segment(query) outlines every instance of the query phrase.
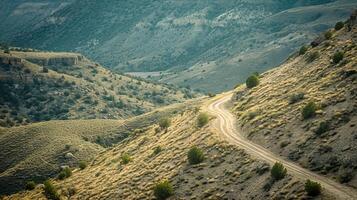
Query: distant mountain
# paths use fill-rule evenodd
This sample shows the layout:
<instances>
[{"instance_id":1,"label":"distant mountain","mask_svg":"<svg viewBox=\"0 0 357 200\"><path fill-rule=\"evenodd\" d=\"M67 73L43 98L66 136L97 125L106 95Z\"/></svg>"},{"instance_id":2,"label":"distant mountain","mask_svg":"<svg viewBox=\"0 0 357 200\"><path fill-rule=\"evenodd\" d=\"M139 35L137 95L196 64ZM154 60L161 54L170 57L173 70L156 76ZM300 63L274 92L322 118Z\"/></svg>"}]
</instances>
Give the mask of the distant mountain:
<instances>
[{"instance_id":1,"label":"distant mountain","mask_svg":"<svg viewBox=\"0 0 357 200\"><path fill-rule=\"evenodd\" d=\"M96 63L89 60L80 54L70 53L40 52L28 52L11 50L10 53L4 53L0 49L0 126L11 126L35 122L59 119L125 119L129 117L147 112L155 108L174 103L182 102L193 97L194 93L187 89L180 89L174 86L158 84L120 74L114 73Z\"/></svg>"},{"instance_id":2,"label":"distant mountain","mask_svg":"<svg viewBox=\"0 0 357 200\"><path fill-rule=\"evenodd\" d=\"M238 82L242 82L247 75L255 71L263 71L279 64L301 45L312 39L319 33L330 27L338 21L346 18L357 5L355 0L321 0L317 1L305 0L272 1L260 0L250 1L246 0L204 1L157 1L153 0L133 1L112 1L108 0L98 1L81 0L63 1L38 1L30 3L26 1L7 1L1 3L0 29L5 31L0 35L0 40L7 41L19 46L41 48L53 50L78 51L110 68L126 72L159 72L157 73L139 73L140 76L149 77L165 82L173 83L211 91L227 90Z\"/></svg>"}]
</instances>

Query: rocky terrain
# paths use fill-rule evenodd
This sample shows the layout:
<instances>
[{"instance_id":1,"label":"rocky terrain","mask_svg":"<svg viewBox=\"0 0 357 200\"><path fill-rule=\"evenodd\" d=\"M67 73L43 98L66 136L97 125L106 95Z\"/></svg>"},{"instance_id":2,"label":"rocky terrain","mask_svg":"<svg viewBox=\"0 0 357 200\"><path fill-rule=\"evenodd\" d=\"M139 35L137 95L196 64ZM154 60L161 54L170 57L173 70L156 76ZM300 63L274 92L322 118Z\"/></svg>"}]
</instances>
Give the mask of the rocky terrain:
<instances>
[{"instance_id":1,"label":"rocky terrain","mask_svg":"<svg viewBox=\"0 0 357 200\"><path fill-rule=\"evenodd\" d=\"M356 120L357 62L356 58L357 52L357 30L355 25L349 30L348 23L340 30L332 29L325 33L323 37L314 41L313 46L308 45L290 58L282 65L259 76L259 85L248 90L245 85L237 86L233 99L234 103L233 110L237 117L240 127L249 139L299 164L304 167L333 178L337 181L344 183L356 188L357 184L356 170L357 166L356 148L357 144Z\"/></svg>"},{"instance_id":2,"label":"rocky terrain","mask_svg":"<svg viewBox=\"0 0 357 200\"><path fill-rule=\"evenodd\" d=\"M8 53L0 52L0 125L5 127L22 124L27 124L32 122L45 121L56 119L122 119L141 114L149 111L160 106L181 102L190 98L194 97L194 93L187 89L182 89L169 85L161 85L120 74L114 73L91 61L79 54L71 53L38 52L34 51L19 51L15 49Z\"/></svg>"},{"instance_id":3,"label":"rocky terrain","mask_svg":"<svg viewBox=\"0 0 357 200\"><path fill-rule=\"evenodd\" d=\"M308 0L274 1L256 0L252 1L242 0L237 1L227 0L218 3L214 1L152 1L154 0L115 2L108 0L97 2L85 0L77 0L55 1L41 0L34 2L29 2L21 0L5 0L0 3L0 28L2 32L0 40L18 46L60 51L78 51L107 67L121 71L130 72L140 72L141 76L147 77L164 82L177 84L207 91L214 92L231 89L237 82L243 82L246 76L255 71L261 72L278 65L290 55L297 47L311 40L319 33L333 26L335 22L345 19L357 4L355 0L324 0L312 1Z\"/></svg>"}]
</instances>

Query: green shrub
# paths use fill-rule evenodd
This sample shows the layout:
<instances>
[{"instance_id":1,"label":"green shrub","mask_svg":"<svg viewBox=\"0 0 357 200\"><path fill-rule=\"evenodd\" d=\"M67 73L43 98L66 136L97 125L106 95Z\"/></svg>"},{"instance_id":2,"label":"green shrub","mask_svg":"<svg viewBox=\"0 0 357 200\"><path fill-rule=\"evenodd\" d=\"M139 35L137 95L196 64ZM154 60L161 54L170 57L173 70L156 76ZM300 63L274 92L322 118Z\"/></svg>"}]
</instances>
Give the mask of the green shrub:
<instances>
[{"instance_id":1,"label":"green shrub","mask_svg":"<svg viewBox=\"0 0 357 200\"><path fill-rule=\"evenodd\" d=\"M173 188L171 184L168 180L165 180L158 183L154 186L154 196L159 200L164 200L173 195Z\"/></svg>"},{"instance_id":2,"label":"green shrub","mask_svg":"<svg viewBox=\"0 0 357 200\"><path fill-rule=\"evenodd\" d=\"M306 61L308 62L312 62L318 58L319 56L319 52L315 51L311 53L310 53L307 58Z\"/></svg>"},{"instance_id":3,"label":"green shrub","mask_svg":"<svg viewBox=\"0 0 357 200\"><path fill-rule=\"evenodd\" d=\"M342 29L344 26L344 24L341 20L339 23L338 21L335 25L335 29L336 31Z\"/></svg>"},{"instance_id":4,"label":"green shrub","mask_svg":"<svg viewBox=\"0 0 357 200\"><path fill-rule=\"evenodd\" d=\"M130 156L126 153L125 153L121 155L121 163L123 164L127 164L132 160Z\"/></svg>"},{"instance_id":5,"label":"green shrub","mask_svg":"<svg viewBox=\"0 0 357 200\"><path fill-rule=\"evenodd\" d=\"M204 113L200 113L197 118L197 121L196 122L198 127L202 127L208 123L209 122L209 118L208 114Z\"/></svg>"},{"instance_id":6,"label":"green shrub","mask_svg":"<svg viewBox=\"0 0 357 200\"><path fill-rule=\"evenodd\" d=\"M258 85L259 83L259 79L256 75L252 75L248 77L246 81L246 87L248 88L252 88Z\"/></svg>"},{"instance_id":7,"label":"green shrub","mask_svg":"<svg viewBox=\"0 0 357 200\"><path fill-rule=\"evenodd\" d=\"M195 164L201 163L204 159L204 157L203 153L201 149L195 146L193 146L188 152L187 156L188 158L189 163L194 165Z\"/></svg>"},{"instance_id":8,"label":"green shrub","mask_svg":"<svg viewBox=\"0 0 357 200\"><path fill-rule=\"evenodd\" d=\"M324 133L329 130L329 124L330 126L329 122L323 121L324 122L320 122L319 126L315 131L316 134L319 135L323 134Z\"/></svg>"},{"instance_id":9,"label":"green shrub","mask_svg":"<svg viewBox=\"0 0 357 200\"><path fill-rule=\"evenodd\" d=\"M328 40L332 38L332 34L333 35L331 31L327 31L328 32L325 32L324 36L326 37L324 38Z\"/></svg>"},{"instance_id":10,"label":"green shrub","mask_svg":"<svg viewBox=\"0 0 357 200\"><path fill-rule=\"evenodd\" d=\"M302 46L299 51L299 55L303 55L307 52L308 48L307 46Z\"/></svg>"},{"instance_id":11,"label":"green shrub","mask_svg":"<svg viewBox=\"0 0 357 200\"><path fill-rule=\"evenodd\" d=\"M168 118L161 118L159 121L159 125L161 128L162 129L167 129L171 124L171 120Z\"/></svg>"},{"instance_id":12,"label":"green shrub","mask_svg":"<svg viewBox=\"0 0 357 200\"><path fill-rule=\"evenodd\" d=\"M87 167L87 163L84 161L80 161L79 164L79 168L82 170L86 168Z\"/></svg>"},{"instance_id":13,"label":"green shrub","mask_svg":"<svg viewBox=\"0 0 357 200\"><path fill-rule=\"evenodd\" d=\"M162 150L161 146L156 146L153 151L153 155L155 155L159 154Z\"/></svg>"},{"instance_id":14,"label":"green shrub","mask_svg":"<svg viewBox=\"0 0 357 200\"><path fill-rule=\"evenodd\" d=\"M48 180L44 182L44 190L45 194L48 199L56 200L60 200L60 197L54 185Z\"/></svg>"},{"instance_id":15,"label":"green shrub","mask_svg":"<svg viewBox=\"0 0 357 200\"><path fill-rule=\"evenodd\" d=\"M292 104L293 104L300 101L304 98L304 93L294 93L296 94L292 94L289 99L289 103Z\"/></svg>"},{"instance_id":16,"label":"green shrub","mask_svg":"<svg viewBox=\"0 0 357 200\"><path fill-rule=\"evenodd\" d=\"M42 72L44 73L48 73L48 68L44 67L43 66Z\"/></svg>"},{"instance_id":17,"label":"green shrub","mask_svg":"<svg viewBox=\"0 0 357 200\"><path fill-rule=\"evenodd\" d=\"M71 176L72 174L72 172L70 168L69 167L65 167L59 174L58 177L59 180L62 180Z\"/></svg>"},{"instance_id":18,"label":"green shrub","mask_svg":"<svg viewBox=\"0 0 357 200\"><path fill-rule=\"evenodd\" d=\"M33 190L35 188L36 184L34 181L28 181L26 184L26 188L25 186L26 190Z\"/></svg>"},{"instance_id":19,"label":"green shrub","mask_svg":"<svg viewBox=\"0 0 357 200\"><path fill-rule=\"evenodd\" d=\"M315 116L316 114L317 107L315 103L313 102L309 102L302 110L302 115L303 119L307 119Z\"/></svg>"},{"instance_id":20,"label":"green shrub","mask_svg":"<svg viewBox=\"0 0 357 200\"><path fill-rule=\"evenodd\" d=\"M282 163L278 162L276 162L273 166L271 170L271 175L274 180L278 180L282 179L286 176L287 172L286 168L284 167Z\"/></svg>"},{"instance_id":21,"label":"green shrub","mask_svg":"<svg viewBox=\"0 0 357 200\"><path fill-rule=\"evenodd\" d=\"M321 192L322 187L321 186L318 182L310 181L312 180L307 180L305 184L305 190L309 196L316 196L320 194Z\"/></svg>"},{"instance_id":22,"label":"green shrub","mask_svg":"<svg viewBox=\"0 0 357 200\"><path fill-rule=\"evenodd\" d=\"M344 53L339 51L335 53L334 52L333 58L333 62L336 64L340 62L344 57Z\"/></svg>"}]
</instances>

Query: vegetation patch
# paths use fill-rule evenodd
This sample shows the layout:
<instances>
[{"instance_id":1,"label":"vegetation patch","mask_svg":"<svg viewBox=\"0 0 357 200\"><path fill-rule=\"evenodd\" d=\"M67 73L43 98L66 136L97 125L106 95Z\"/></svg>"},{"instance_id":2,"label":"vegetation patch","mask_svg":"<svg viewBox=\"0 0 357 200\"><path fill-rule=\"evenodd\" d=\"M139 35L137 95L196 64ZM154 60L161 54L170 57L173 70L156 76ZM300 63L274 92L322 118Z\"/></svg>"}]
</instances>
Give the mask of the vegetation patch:
<instances>
[{"instance_id":1,"label":"vegetation patch","mask_svg":"<svg viewBox=\"0 0 357 200\"><path fill-rule=\"evenodd\" d=\"M202 127L206 125L209 121L209 115L206 113L200 113L197 118L197 122L196 122L198 127Z\"/></svg>"},{"instance_id":2,"label":"vegetation patch","mask_svg":"<svg viewBox=\"0 0 357 200\"><path fill-rule=\"evenodd\" d=\"M127 163L131 162L132 159L131 158L129 155L130 154L125 153L121 155L121 163L124 164L129 164Z\"/></svg>"},{"instance_id":3,"label":"vegetation patch","mask_svg":"<svg viewBox=\"0 0 357 200\"><path fill-rule=\"evenodd\" d=\"M164 200L168 198L173 195L174 192L173 187L169 181L167 180L165 180L158 183L154 186L154 196L159 200Z\"/></svg>"},{"instance_id":4,"label":"vegetation patch","mask_svg":"<svg viewBox=\"0 0 357 200\"><path fill-rule=\"evenodd\" d=\"M333 58L332 58L334 63L336 64L340 62L344 57L344 53L340 51L339 51L335 53L334 52Z\"/></svg>"},{"instance_id":5,"label":"vegetation patch","mask_svg":"<svg viewBox=\"0 0 357 200\"><path fill-rule=\"evenodd\" d=\"M193 146L188 152L187 156L188 158L189 163L192 164L192 165L201 163L204 159L204 155L202 150L199 148L195 146Z\"/></svg>"},{"instance_id":6,"label":"vegetation patch","mask_svg":"<svg viewBox=\"0 0 357 200\"><path fill-rule=\"evenodd\" d=\"M58 178L60 180L64 180L66 178L70 177L72 174L72 172L70 168L68 167L66 167L59 173Z\"/></svg>"},{"instance_id":7,"label":"vegetation patch","mask_svg":"<svg viewBox=\"0 0 357 200\"><path fill-rule=\"evenodd\" d=\"M314 117L316 114L317 107L315 103L314 102L310 102L302 109L302 113L301 111L303 119L306 119Z\"/></svg>"},{"instance_id":8,"label":"vegetation patch","mask_svg":"<svg viewBox=\"0 0 357 200\"><path fill-rule=\"evenodd\" d=\"M36 183L33 181L28 181L26 184L26 188L25 186L26 190L31 190L35 189Z\"/></svg>"},{"instance_id":9,"label":"vegetation patch","mask_svg":"<svg viewBox=\"0 0 357 200\"><path fill-rule=\"evenodd\" d=\"M53 184L52 184L50 180L48 180L44 182L44 192L47 198L53 200L60 200L60 196L57 191L57 190Z\"/></svg>"},{"instance_id":10,"label":"vegetation patch","mask_svg":"<svg viewBox=\"0 0 357 200\"><path fill-rule=\"evenodd\" d=\"M276 162L273 166L271 170L271 175L274 180L280 180L284 178L286 176L287 172L286 168L284 167L282 163L278 162Z\"/></svg>"},{"instance_id":11,"label":"vegetation patch","mask_svg":"<svg viewBox=\"0 0 357 200\"><path fill-rule=\"evenodd\" d=\"M316 196L320 194L322 188L320 183L309 180L307 180L305 184L305 190L309 196Z\"/></svg>"},{"instance_id":12,"label":"vegetation patch","mask_svg":"<svg viewBox=\"0 0 357 200\"><path fill-rule=\"evenodd\" d=\"M248 77L246 81L246 86L247 88L251 88L255 87L259 84L259 80L258 76L254 75L252 75Z\"/></svg>"},{"instance_id":13,"label":"vegetation patch","mask_svg":"<svg viewBox=\"0 0 357 200\"><path fill-rule=\"evenodd\" d=\"M344 23L341 21L336 23L334 29L335 27L336 32L337 31L343 28L344 27Z\"/></svg>"}]
</instances>

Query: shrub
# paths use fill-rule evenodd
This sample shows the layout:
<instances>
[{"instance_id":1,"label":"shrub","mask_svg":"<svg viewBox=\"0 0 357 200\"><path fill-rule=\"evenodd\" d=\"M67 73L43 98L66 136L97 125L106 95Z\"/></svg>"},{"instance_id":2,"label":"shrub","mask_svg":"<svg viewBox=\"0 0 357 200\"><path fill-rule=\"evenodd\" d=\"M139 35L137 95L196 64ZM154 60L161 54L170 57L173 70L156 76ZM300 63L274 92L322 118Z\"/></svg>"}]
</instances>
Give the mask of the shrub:
<instances>
[{"instance_id":1,"label":"shrub","mask_svg":"<svg viewBox=\"0 0 357 200\"><path fill-rule=\"evenodd\" d=\"M87 167L87 163L84 161L80 161L79 164L79 168L82 170L86 168Z\"/></svg>"},{"instance_id":2,"label":"shrub","mask_svg":"<svg viewBox=\"0 0 357 200\"><path fill-rule=\"evenodd\" d=\"M159 125L161 128L162 129L167 129L171 124L171 120L168 118L161 118L159 121Z\"/></svg>"},{"instance_id":3,"label":"shrub","mask_svg":"<svg viewBox=\"0 0 357 200\"><path fill-rule=\"evenodd\" d=\"M344 26L344 24L341 20L339 23L338 21L335 25L335 29L336 31L342 29Z\"/></svg>"},{"instance_id":4,"label":"shrub","mask_svg":"<svg viewBox=\"0 0 357 200\"><path fill-rule=\"evenodd\" d=\"M171 184L168 180L165 180L158 183L154 186L154 196L159 200L164 200L173 195L173 188Z\"/></svg>"},{"instance_id":5,"label":"shrub","mask_svg":"<svg viewBox=\"0 0 357 200\"><path fill-rule=\"evenodd\" d=\"M324 133L329 130L329 124L330 126L329 122L323 121L325 122L320 122L319 126L315 131L316 134L320 135Z\"/></svg>"},{"instance_id":6,"label":"shrub","mask_svg":"<svg viewBox=\"0 0 357 200\"><path fill-rule=\"evenodd\" d=\"M130 156L126 153L124 153L123 155L122 153L121 160L122 165L123 164L127 164L132 160Z\"/></svg>"},{"instance_id":7,"label":"shrub","mask_svg":"<svg viewBox=\"0 0 357 200\"><path fill-rule=\"evenodd\" d=\"M299 55L303 55L307 52L308 48L307 46L302 46L299 51Z\"/></svg>"},{"instance_id":8,"label":"shrub","mask_svg":"<svg viewBox=\"0 0 357 200\"><path fill-rule=\"evenodd\" d=\"M287 172L286 168L284 167L282 163L278 162L276 162L273 166L271 170L271 176L272 176L274 180L278 180L282 179L286 176Z\"/></svg>"},{"instance_id":9,"label":"shrub","mask_svg":"<svg viewBox=\"0 0 357 200\"><path fill-rule=\"evenodd\" d=\"M300 101L304 98L304 93L294 93L296 94L292 94L289 99L289 103L292 104L293 104Z\"/></svg>"},{"instance_id":10,"label":"shrub","mask_svg":"<svg viewBox=\"0 0 357 200\"><path fill-rule=\"evenodd\" d=\"M33 190L35 188L36 184L34 181L28 181L26 184L26 188L25 186L26 190Z\"/></svg>"},{"instance_id":11,"label":"shrub","mask_svg":"<svg viewBox=\"0 0 357 200\"><path fill-rule=\"evenodd\" d=\"M344 53L339 51L335 53L334 52L333 58L332 58L334 63L336 64L340 62L343 58L344 57Z\"/></svg>"},{"instance_id":12,"label":"shrub","mask_svg":"<svg viewBox=\"0 0 357 200\"><path fill-rule=\"evenodd\" d=\"M307 58L306 61L308 62L312 62L318 58L319 57L319 53L316 51L311 53L310 53Z\"/></svg>"},{"instance_id":13,"label":"shrub","mask_svg":"<svg viewBox=\"0 0 357 200\"><path fill-rule=\"evenodd\" d=\"M187 156L188 158L189 163L194 165L195 164L201 163L204 159L204 157L203 153L201 149L195 146L193 146L188 152Z\"/></svg>"},{"instance_id":14,"label":"shrub","mask_svg":"<svg viewBox=\"0 0 357 200\"><path fill-rule=\"evenodd\" d=\"M65 169L61 169L63 170L59 173L58 178L58 179L62 180L71 176L72 174L72 172L70 168L68 167L63 168Z\"/></svg>"},{"instance_id":15,"label":"shrub","mask_svg":"<svg viewBox=\"0 0 357 200\"><path fill-rule=\"evenodd\" d=\"M54 185L48 180L44 182L44 190L45 194L48 199L56 200L60 200L60 197Z\"/></svg>"},{"instance_id":16,"label":"shrub","mask_svg":"<svg viewBox=\"0 0 357 200\"><path fill-rule=\"evenodd\" d=\"M44 67L43 66L42 72L44 73L48 73L48 68Z\"/></svg>"},{"instance_id":17,"label":"shrub","mask_svg":"<svg viewBox=\"0 0 357 200\"><path fill-rule=\"evenodd\" d=\"M324 38L328 40L331 39L332 35L332 32L331 31L327 31L328 32L325 32L324 36L326 37Z\"/></svg>"},{"instance_id":18,"label":"shrub","mask_svg":"<svg viewBox=\"0 0 357 200\"><path fill-rule=\"evenodd\" d=\"M320 183L309 180L307 180L305 184L305 190L309 196L316 196L320 194L321 192L321 187Z\"/></svg>"},{"instance_id":19,"label":"shrub","mask_svg":"<svg viewBox=\"0 0 357 200\"><path fill-rule=\"evenodd\" d=\"M248 77L246 81L246 84L247 88L252 88L258 85L259 83L259 79L256 75L252 75Z\"/></svg>"},{"instance_id":20,"label":"shrub","mask_svg":"<svg viewBox=\"0 0 357 200\"><path fill-rule=\"evenodd\" d=\"M302 115L303 119L307 119L315 116L317 108L316 104L313 102L309 102L302 110Z\"/></svg>"},{"instance_id":21,"label":"shrub","mask_svg":"<svg viewBox=\"0 0 357 200\"><path fill-rule=\"evenodd\" d=\"M161 146L157 146L154 148L153 155L155 155L159 154L162 150Z\"/></svg>"},{"instance_id":22,"label":"shrub","mask_svg":"<svg viewBox=\"0 0 357 200\"><path fill-rule=\"evenodd\" d=\"M197 125L198 127L202 127L208 123L209 119L209 118L208 114L204 113L200 113L197 118Z\"/></svg>"}]
</instances>

